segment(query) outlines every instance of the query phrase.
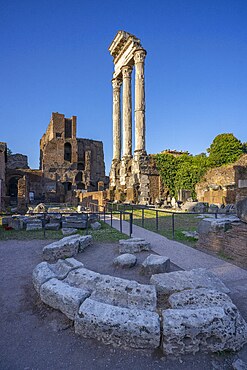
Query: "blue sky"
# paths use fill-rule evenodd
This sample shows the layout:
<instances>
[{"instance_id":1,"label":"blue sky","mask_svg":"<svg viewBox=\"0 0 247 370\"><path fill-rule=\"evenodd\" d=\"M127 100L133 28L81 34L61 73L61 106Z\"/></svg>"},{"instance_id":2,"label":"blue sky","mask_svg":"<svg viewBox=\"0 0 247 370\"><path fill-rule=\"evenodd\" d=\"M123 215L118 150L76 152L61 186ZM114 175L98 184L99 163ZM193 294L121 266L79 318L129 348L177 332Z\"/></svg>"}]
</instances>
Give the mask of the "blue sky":
<instances>
[{"instance_id":1,"label":"blue sky","mask_svg":"<svg viewBox=\"0 0 247 370\"><path fill-rule=\"evenodd\" d=\"M38 168L39 158L39 141L49 122L52 112L64 113L67 118L75 114L78 118L77 137L103 140L107 172L109 171L112 155L112 90L111 83L113 64L108 48L118 30L124 30L138 36L147 52L145 71L146 95L147 152L156 153L168 148L188 151L193 154L204 152L218 133L231 132L244 143L247 139L247 0L172 0L120 1L104 0L78 1L74 0L0 1L0 141L5 141L13 152L28 155L30 168Z\"/></svg>"}]
</instances>

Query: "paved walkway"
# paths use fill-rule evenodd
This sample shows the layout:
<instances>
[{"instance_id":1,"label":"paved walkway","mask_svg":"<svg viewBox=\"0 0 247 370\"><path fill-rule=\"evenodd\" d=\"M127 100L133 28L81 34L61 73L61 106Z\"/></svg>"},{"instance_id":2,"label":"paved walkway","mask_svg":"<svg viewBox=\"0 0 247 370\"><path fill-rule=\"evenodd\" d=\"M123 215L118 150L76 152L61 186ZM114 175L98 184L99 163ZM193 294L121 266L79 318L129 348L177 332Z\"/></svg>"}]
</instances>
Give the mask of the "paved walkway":
<instances>
[{"instance_id":1,"label":"paved walkway","mask_svg":"<svg viewBox=\"0 0 247 370\"><path fill-rule=\"evenodd\" d=\"M171 261L184 270L189 270L195 268L205 268L210 270L222 280L231 291L231 293L240 295L245 299L245 303L247 307L247 270L242 269L228 262L185 245L176 241L170 240L163 236L133 224L133 230L132 237L140 237L151 243L151 249L158 254L169 257ZM122 221L123 233L129 234L129 223L125 221ZM113 219L113 227L119 230L119 220Z\"/></svg>"}]
</instances>

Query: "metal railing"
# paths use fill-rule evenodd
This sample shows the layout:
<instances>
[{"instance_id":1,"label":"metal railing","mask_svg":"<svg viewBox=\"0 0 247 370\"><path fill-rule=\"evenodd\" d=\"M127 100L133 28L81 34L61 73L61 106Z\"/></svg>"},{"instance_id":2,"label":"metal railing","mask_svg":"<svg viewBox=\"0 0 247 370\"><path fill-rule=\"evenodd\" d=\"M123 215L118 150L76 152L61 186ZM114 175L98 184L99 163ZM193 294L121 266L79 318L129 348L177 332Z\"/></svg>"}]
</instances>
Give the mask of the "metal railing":
<instances>
[{"instance_id":1,"label":"metal railing","mask_svg":"<svg viewBox=\"0 0 247 370\"><path fill-rule=\"evenodd\" d=\"M199 215L213 215L217 220L219 214L224 215L224 213L214 212L188 212L176 211L168 209L161 209L153 206L149 206L130 204L112 203L108 202L106 206L108 211L117 212L115 211L122 212L123 216L127 212L132 213L132 223L137 220L140 222L141 227L145 228L146 219L147 219L146 215L146 211L150 212L150 211L154 213L155 225L155 230L158 232L160 229L161 217L167 214L171 216L171 223L172 239L175 239L176 224L175 220L177 215L181 216L194 215L194 216ZM139 211L140 216L135 218L135 211Z\"/></svg>"}]
</instances>

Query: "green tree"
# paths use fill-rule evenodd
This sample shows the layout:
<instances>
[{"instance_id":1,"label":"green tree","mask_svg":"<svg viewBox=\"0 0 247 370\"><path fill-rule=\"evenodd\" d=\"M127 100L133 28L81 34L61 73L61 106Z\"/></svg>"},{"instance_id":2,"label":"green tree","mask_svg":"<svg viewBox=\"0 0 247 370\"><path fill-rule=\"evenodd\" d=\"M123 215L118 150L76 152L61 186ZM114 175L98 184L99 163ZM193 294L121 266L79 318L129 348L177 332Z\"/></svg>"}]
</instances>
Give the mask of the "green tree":
<instances>
[{"instance_id":1,"label":"green tree","mask_svg":"<svg viewBox=\"0 0 247 370\"><path fill-rule=\"evenodd\" d=\"M177 158L171 154L165 153L160 153L162 154L157 154L155 157L157 167L160 175L164 184L169 190L171 196L175 196L175 187L174 182L177 170L178 163L177 162Z\"/></svg>"},{"instance_id":2,"label":"green tree","mask_svg":"<svg viewBox=\"0 0 247 370\"><path fill-rule=\"evenodd\" d=\"M241 142L231 133L225 133L219 135L215 137L211 145L207 150L209 154L209 158L208 159L210 167L218 167L226 164L235 162L243 153L243 146Z\"/></svg>"},{"instance_id":3,"label":"green tree","mask_svg":"<svg viewBox=\"0 0 247 370\"><path fill-rule=\"evenodd\" d=\"M246 155L247 153L247 142L243 142L242 144L243 148L243 151Z\"/></svg>"}]
</instances>

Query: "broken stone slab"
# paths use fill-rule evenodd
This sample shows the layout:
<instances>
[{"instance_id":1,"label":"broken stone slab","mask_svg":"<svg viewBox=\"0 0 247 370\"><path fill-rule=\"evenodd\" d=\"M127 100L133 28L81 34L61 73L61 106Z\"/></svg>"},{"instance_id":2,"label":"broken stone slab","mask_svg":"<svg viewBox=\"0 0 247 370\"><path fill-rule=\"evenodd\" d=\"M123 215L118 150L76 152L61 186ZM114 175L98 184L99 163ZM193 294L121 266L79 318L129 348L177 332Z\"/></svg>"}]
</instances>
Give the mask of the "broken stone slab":
<instances>
[{"instance_id":1,"label":"broken stone slab","mask_svg":"<svg viewBox=\"0 0 247 370\"><path fill-rule=\"evenodd\" d=\"M228 350L237 351L247 342L247 325L234 304L228 303L221 307L212 307L192 309L167 309L162 312L163 320L163 352L167 355L177 355L193 353L194 354L199 351L206 352L214 352Z\"/></svg>"},{"instance_id":2,"label":"broken stone slab","mask_svg":"<svg viewBox=\"0 0 247 370\"><path fill-rule=\"evenodd\" d=\"M247 363L241 360L242 359L239 359L235 360L232 364L232 366L233 370L246 370L247 368Z\"/></svg>"},{"instance_id":3,"label":"broken stone slab","mask_svg":"<svg viewBox=\"0 0 247 370\"><path fill-rule=\"evenodd\" d=\"M79 239L79 252L82 252L85 248L89 247L92 243L93 239L92 235L87 235L83 236L80 236Z\"/></svg>"},{"instance_id":4,"label":"broken stone slab","mask_svg":"<svg viewBox=\"0 0 247 370\"><path fill-rule=\"evenodd\" d=\"M60 224L58 223L50 223L52 222L49 223L45 225L45 229L48 230L58 231L60 228Z\"/></svg>"},{"instance_id":5,"label":"broken stone slab","mask_svg":"<svg viewBox=\"0 0 247 370\"><path fill-rule=\"evenodd\" d=\"M129 253L125 253L117 257L113 260L113 264L122 268L130 268L136 265L137 259L138 258L134 255Z\"/></svg>"},{"instance_id":6,"label":"broken stone slab","mask_svg":"<svg viewBox=\"0 0 247 370\"><path fill-rule=\"evenodd\" d=\"M226 218L213 219L207 218L205 218L201 220L198 225L198 234L207 234L210 232L226 231L230 229L231 227L231 222L230 220Z\"/></svg>"},{"instance_id":7,"label":"broken stone slab","mask_svg":"<svg viewBox=\"0 0 247 370\"><path fill-rule=\"evenodd\" d=\"M62 228L61 230L63 235L68 236L74 234L76 234L78 231L78 229L72 228Z\"/></svg>"},{"instance_id":8,"label":"broken stone slab","mask_svg":"<svg viewBox=\"0 0 247 370\"><path fill-rule=\"evenodd\" d=\"M75 256L77 254L82 251L91 244L92 240L92 236L90 235L83 236L77 235L72 235L64 238L58 241L52 243L48 245L43 248L43 258L47 261L53 262L61 258L66 258Z\"/></svg>"},{"instance_id":9,"label":"broken stone slab","mask_svg":"<svg viewBox=\"0 0 247 370\"><path fill-rule=\"evenodd\" d=\"M86 229L87 227L87 221L83 220L76 220L78 221L74 220L76 221L62 221L62 228L69 228L82 229Z\"/></svg>"},{"instance_id":10,"label":"broken stone slab","mask_svg":"<svg viewBox=\"0 0 247 370\"><path fill-rule=\"evenodd\" d=\"M247 197L237 202L236 205L237 216L238 216L240 220L246 223L247 223Z\"/></svg>"},{"instance_id":11,"label":"broken stone slab","mask_svg":"<svg viewBox=\"0 0 247 370\"><path fill-rule=\"evenodd\" d=\"M146 309L150 311L156 311L157 301L156 290L154 286L150 285L140 284L136 281L124 279L112 276L100 274L85 268L81 268L70 272L64 281L72 286L88 289L92 292L92 296L95 300L110 304L131 308Z\"/></svg>"},{"instance_id":12,"label":"broken stone slab","mask_svg":"<svg viewBox=\"0 0 247 370\"><path fill-rule=\"evenodd\" d=\"M173 307L178 309L183 308L200 308L198 307L204 308L214 306L222 306L226 304L232 303L231 299L226 293L220 292L216 290L204 288L197 289L191 289L183 291L178 293L174 293L169 297L168 301L172 309Z\"/></svg>"},{"instance_id":13,"label":"broken stone slab","mask_svg":"<svg viewBox=\"0 0 247 370\"><path fill-rule=\"evenodd\" d=\"M124 240L119 240L119 253L134 253L144 251L149 251L150 249L150 243L141 238L132 238Z\"/></svg>"},{"instance_id":14,"label":"broken stone slab","mask_svg":"<svg viewBox=\"0 0 247 370\"><path fill-rule=\"evenodd\" d=\"M178 271L167 273L158 274L152 275L150 279L150 283L156 286L157 291L161 294L170 295L173 293L178 292L189 289L206 288L218 290L225 293L229 293L229 290L221 280L208 270L201 268L193 269L189 271Z\"/></svg>"},{"instance_id":15,"label":"broken stone slab","mask_svg":"<svg viewBox=\"0 0 247 370\"><path fill-rule=\"evenodd\" d=\"M182 234L186 236L187 237L193 238L196 239L200 238L198 236L198 235L197 231L182 231Z\"/></svg>"},{"instance_id":16,"label":"broken stone slab","mask_svg":"<svg viewBox=\"0 0 247 370\"><path fill-rule=\"evenodd\" d=\"M33 220L29 222L26 223L26 231L39 230L43 229L42 228L42 221L37 219L38 220Z\"/></svg>"},{"instance_id":17,"label":"broken stone slab","mask_svg":"<svg viewBox=\"0 0 247 370\"><path fill-rule=\"evenodd\" d=\"M73 320L78 312L79 308L81 304L85 299L89 297L90 293L89 290L72 287L63 281L54 278L41 285L40 291L40 297L43 302L53 308L59 310L66 315L69 319Z\"/></svg>"},{"instance_id":18,"label":"broken stone slab","mask_svg":"<svg viewBox=\"0 0 247 370\"><path fill-rule=\"evenodd\" d=\"M37 265L33 271L32 277L33 283L35 290L39 293L40 288L42 284L53 278L61 279L61 280L65 278L68 274L70 271L78 269L83 267L83 264L73 258L68 258L64 260L59 260L54 264L50 264L46 262L42 262Z\"/></svg>"},{"instance_id":19,"label":"broken stone slab","mask_svg":"<svg viewBox=\"0 0 247 370\"><path fill-rule=\"evenodd\" d=\"M89 298L80 305L79 312L75 319L75 333L76 333L86 338L92 338L103 341L104 343L119 346L137 348L148 348L153 349L158 347L160 342L160 322L158 313L141 310L118 307L95 301Z\"/></svg>"},{"instance_id":20,"label":"broken stone slab","mask_svg":"<svg viewBox=\"0 0 247 370\"><path fill-rule=\"evenodd\" d=\"M101 228L101 224L100 223L96 221L96 222L91 223L91 229L96 230L102 229Z\"/></svg>"},{"instance_id":21,"label":"broken stone slab","mask_svg":"<svg viewBox=\"0 0 247 370\"><path fill-rule=\"evenodd\" d=\"M142 263L140 273L144 275L150 275L168 272L170 271L170 260L168 257L150 254Z\"/></svg>"}]
</instances>

